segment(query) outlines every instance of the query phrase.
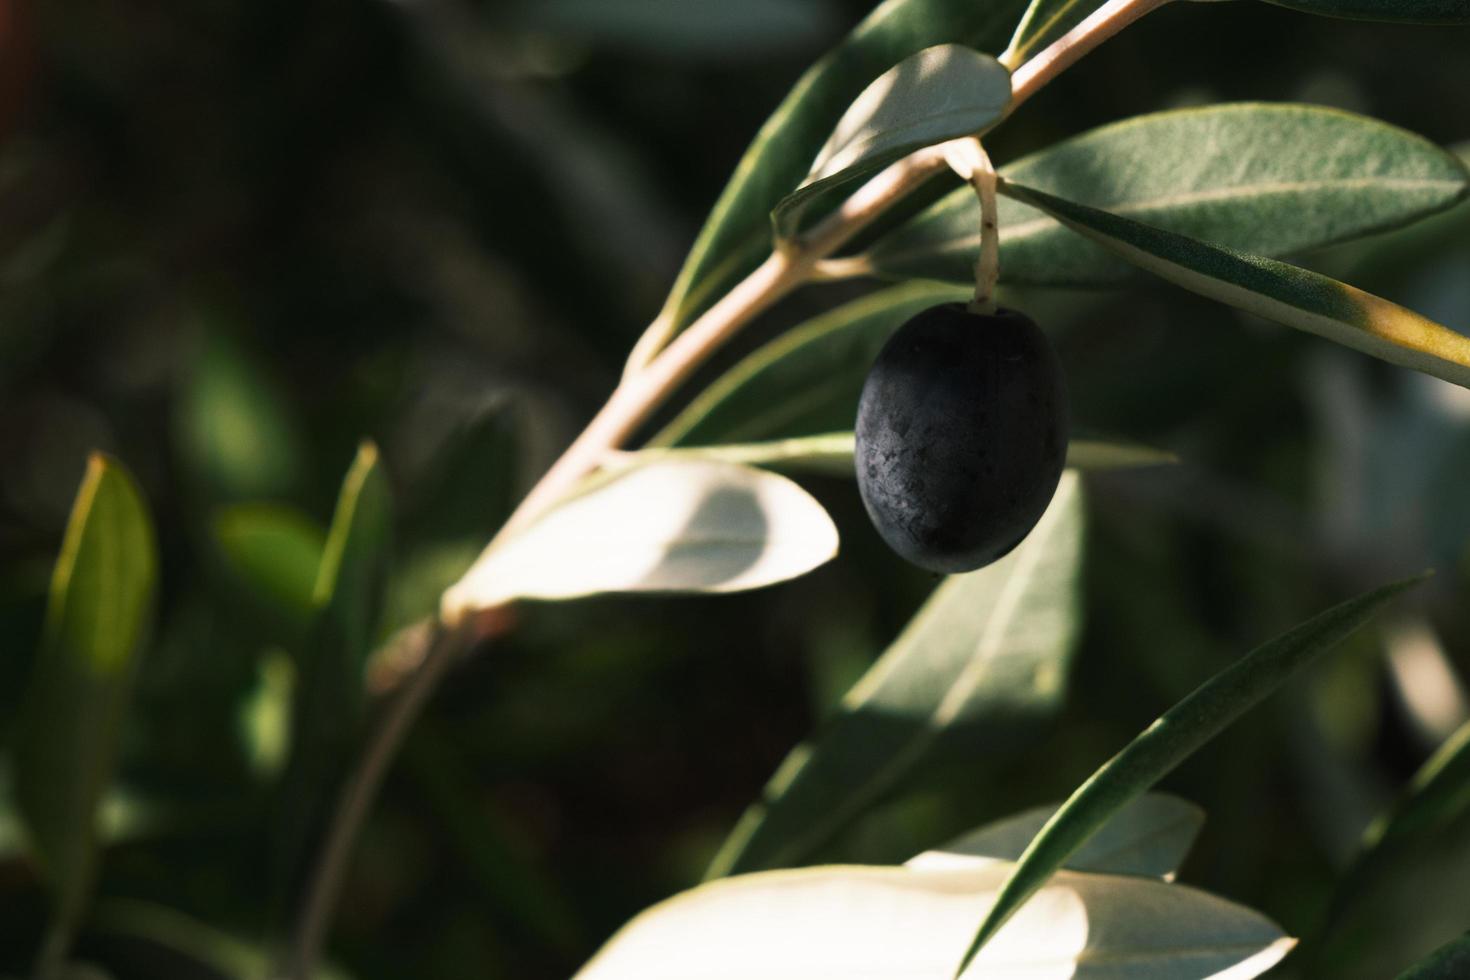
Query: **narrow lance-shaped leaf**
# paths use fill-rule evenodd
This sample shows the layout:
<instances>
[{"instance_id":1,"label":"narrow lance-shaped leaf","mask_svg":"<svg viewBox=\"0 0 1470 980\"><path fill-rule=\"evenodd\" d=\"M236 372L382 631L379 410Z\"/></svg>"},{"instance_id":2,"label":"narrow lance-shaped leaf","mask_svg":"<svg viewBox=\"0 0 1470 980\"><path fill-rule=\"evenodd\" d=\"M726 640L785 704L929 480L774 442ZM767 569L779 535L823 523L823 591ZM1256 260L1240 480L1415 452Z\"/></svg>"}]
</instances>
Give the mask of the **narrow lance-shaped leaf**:
<instances>
[{"instance_id":1,"label":"narrow lance-shaped leaf","mask_svg":"<svg viewBox=\"0 0 1470 980\"><path fill-rule=\"evenodd\" d=\"M852 476L854 471L855 436L848 431L761 442L651 449L616 454L609 465L614 468L642 464L656 460L684 460L699 459L770 468L783 471L816 473L837 476ZM1146 446L1096 440L1074 439L1068 445L1066 464L1069 469L1102 470L1171 464L1179 460L1173 454Z\"/></svg>"},{"instance_id":2,"label":"narrow lance-shaped leaf","mask_svg":"<svg viewBox=\"0 0 1470 980\"><path fill-rule=\"evenodd\" d=\"M920 768L942 753L954 755L985 746L989 752L1023 737L1058 704L1078 626L1076 590L1081 558L1083 511L1079 479L1065 474L1051 505L1029 537L1011 554L985 569L947 579L884 654L844 698L836 717L811 741L794 749L770 780L761 799L746 812L708 870L709 878L803 862L856 819L900 788Z\"/></svg>"},{"instance_id":3,"label":"narrow lance-shaped leaf","mask_svg":"<svg viewBox=\"0 0 1470 980\"><path fill-rule=\"evenodd\" d=\"M1063 36L1071 29L1105 4L1106 0L1032 0L1020 21L1002 58L1003 62L1014 69L1045 49L1047 45Z\"/></svg>"},{"instance_id":4,"label":"narrow lance-shaped leaf","mask_svg":"<svg viewBox=\"0 0 1470 980\"><path fill-rule=\"evenodd\" d=\"M614 471L558 506L509 540L491 545L458 583L444 593L440 616L451 624L469 613L517 599L567 599L607 592L730 592L760 587L801 575L836 555L837 530L820 504L787 477L727 462L665 459Z\"/></svg>"},{"instance_id":5,"label":"narrow lance-shaped leaf","mask_svg":"<svg viewBox=\"0 0 1470 980\"><path fill-rule=\"evenodd\" d=\"M375 445L362 444L343 482L328 533L312 595L313 616L298 654L298 675L291 721L292 745L281 787L277 818L275 915L278 923L295 910L291 887L310 833L354 749L365 708L364 673L382 607L385 572L389 551L392 502L389 484Z\"/></svg>"},{"instance_id":6,"label":"narrow lance-shaped leaf","mask_svg":"<svg viewBox=\"0 0 1470 980\"><path fill-rule=\"evenodd\" d=\"M845 866L762 872L702 885L647 910L619 931L577 976L582 980L746 980L757 977L804 978L812 977L937 978L946 976L969 933L975 907L992 902L1012 863L1000 861L966 868L924 871L909 868ZM1260 975L1280 960L1293 945L1277 926L1258 914L1203 892L1142 877L1060 872L965 974L971 980L1035 980L1044 976L1074 980L1116 980L1120 976L1173 980L1225 977L1240 980Z\"/></svg>"},{"instance_id":7,"label":"narrow lance-shaped leaf","mask_svg":"<svg viewBox=\"0 0 1470 980\"><path fill-rule=\"evenodd\" d=\"M271 955L262 947L227 933L176 910L137 899L112 899L99 904L94 927L97 934L118 941L123 941L156 957L160 953L193 966L197 972L192 974L231 980L253 980L272 975ZM347 980L339 971L324 967L314 971L313 980Z\"/></svg>"},{"instance_id":8,"label":"narrow lance-shaped leaf","mask_svg":"<svg viewBox=\"0 0 1470 980\"><path fill-rule=\"evenodd\" d=\"M56 909L48 947L52 967L59 965L90 891L95 869L101 802L110 783L136 665L153 615L159 559L154 529L135 481L117 461L96 453L91 457L70 517L50 587L42 645L22 705L13 747L15 795L35 854L54 893Z\"/></svg>"},{"instance_id":9,"label":"narrow lance-shaped leaf","mask_svg":"<svg viewBox=\"0 0 1470 980\"><path fill-rule=\"evenodd\" d=\"M1344 18L1378 21L1396 21L1427 24L1459 24L1470 23L1470 0L1266 0L1275 5L1313 14Z\"/></svg>"},{"instance_id":10,"label":"narrow lance-shaped leaf","mask_svg":"<svg viewBox=\"0 0 1470 980\"><path fill-rule=\"evenodd\" d=\"M649 442L654 446L664 446L753 441L834 431L852 426L864 378L887 338L907 319L932 305L965 299L972 291L931 283L911 283L882 290L841 306L788 331L749 354L708 387Z\"/></svg>"},{"instance_id":11,"label":"narrow lance-shaped leaf","mask_svg":"<svg viewBox=\"0 0 1470 980\"><path fill-rule=\"evenodd\" d=\"M986 52L1002 48L1026 0L885 0L840 45L809 69L763 126L741 160L695 242L662 313L655 339L659 344L688 323L759 262L771 247L768 215L780 199L797 186L849 103L876 77L905 58L925 48L944 43L962 44Z\"/></svg>"},{"instance_id":12,"label":"narrow lance-shaped leaf","mask_svg":"<svg viewBox=\"0 0 1470 980\"><path fill-rule=\"evenodd\" d=\"M213 526L215 538L228 565L241 582L270 604L297 620L304 621L312 611L315 586L325 544L325 535L320 526L309 518L290 508L264 503L247 503L222 507L215 515Z\"/></svg>"},{"instance_id":13,"label":"narrow lance-shaped leaf","mask_svg":"<svg viewBox=\"0 0 1470 980\"><path fill-rule=\"evenodd\" d=\"M1167 111L1135 117L1082 134L1000 168L1006 180L1214 244L1271 257L1283 257L1401 225L1452 206L1470 187L1470 176L1455 156L1415 134L1364 116L1309 105L1242 103ZM970 283L979 245L980 216L974 192L962 187L883 237L863 257L841 260L848 270L893 278L923 277L959 283ZM1039 211L1015 200L1002 199L999 211L1001 272L1005 282L1034 285L1099 286L1120 282L1131 273L1127 262Z\"/></svg>"},{"instance_id":14,"label":"narrow lance-shaped leaf","mask_svg":"<svg viewBox=\"0 0 1470 980\"><path fill-rule=\"evenodd\" d=\"M1204 810L1186 801L1163 793L1148 793L1124 806L1065 862L1066 869L1096 873L1144 875L1172 880L1204 823ZM1060 808L1060 804L1038 807L985 826L933 850L927 851L906 862L906 867L926 870L960 868L985 860L1015 861L1020 858L1029 843Z\"/></svg>"},{"instance_id":15,"label":"narrow lance-shaped leaf","mask_svg":"<svg viewBox=\"0 0 1470 980\"><path fill-rule=\"evenodd\" d=\"M1393 974L1470 927L1470 909L1464 901L1465 882L1470 879L1470 723L1450 737L1413 778L1401 799L1368 833L1364 851L1351 866L1335 896L1325 933L1308 951L1312 977L1339 980L1364 980Z\"/></svg>"},{"instance_id":16,"label":"narrow lance-shaped leaf","mask_svg":"<svg viewBox=\"0 0 1470 980\"><path fill-rule=\"evenodd\" d=\"M804 210L824 195L842 189L921 148L981 132L999 120L1011 100L1010 72L993 57L952 43L931 47L908 57L871 83L845 112L799 188L782 199L771 212L776 237L791 238L799 231Z\"/></svg>"},{"instance_id":17,"label":"narrow lance-shaped leaf","mask_svg":"<svg viewBox=\"0 0 1470 980\"><path fill-rule=\"evenodd\" d=\"M1470 933L1449 942L1398 976L1398 980L1461 980L1470 974Z\"/></svg>"},{"instance_id":18,"label":"narrow lance-shaped leaf","mask_svg":"<svg viewBox=\"0 0 1470 980\"><path fill-rule=\"evenodd\" d=\"M1031 842L993 905L988 910L957 972L961 973L994 935L1094 833L1107 824L1110 818L1310 662L1360 627L1388 602L1421 579L1413 579L1380 588L1328 610L1257 649L1219 673L1169 710L1078 788Z\"/></svg>"},{"instance_id":19,"label":"narrow lance-shaped leaf","mask_svg":"<svg viewBox=\"0 0 1470 980\"><path fill-rule=\"evenodd\" d=\"M1326 338L1385 360L1470 388L1470 338L1389 301L1321 275L1266 258L1231 251L1007 182L1002 191L1045 211L1142 268L1177 285L1235 307Z\"/></svg>"}]
</instances>

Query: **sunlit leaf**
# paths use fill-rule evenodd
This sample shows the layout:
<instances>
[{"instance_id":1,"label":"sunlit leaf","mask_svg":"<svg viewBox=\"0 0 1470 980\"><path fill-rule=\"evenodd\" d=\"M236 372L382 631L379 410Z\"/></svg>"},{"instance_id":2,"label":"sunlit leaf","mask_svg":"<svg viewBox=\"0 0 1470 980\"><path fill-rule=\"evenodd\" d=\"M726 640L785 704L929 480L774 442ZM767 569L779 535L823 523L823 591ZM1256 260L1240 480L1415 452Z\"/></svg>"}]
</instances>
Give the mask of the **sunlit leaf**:
<instances>
[{"instance_id":1,"label":"sunlit leaf","mask_svg":"<svg viewBox=\"0 0 1470 980\"><path fill-rule=\"evenodd\" d=\"M645 911L617 933L578 976L582 980L717 978L895 977L942 980L952 977L978 908L993 902L1013 864L997 862L971 869L923 871L906 868L843 866L751 874L702 885ZM975 980L1112 980L1123 975L1154 980L1186 980L1228 976L1235 980L1258 976L1281 959L1293 944L1273 923L1254 912L1197 890L1145 878L1063 872L1053 877L964 975Z\"/></svg>"},{"instance_id":2,"label":"sunlit leaf","mask_svg":"<svg viewBox=\"0 0 1470 980\"><path fill-rule=\"evenodd\" d=\"M1172 880L1204 823L1204 811L1191 803L1166 794L1148 793L1128 803L1066 860L1064 867L1076 871L1149 876ZM924 852L906 863L906 867L922 869L958 869L980 860L1018 861L1033 838L1059 809L1060 803L1028 810L971 832L934 850Z\"/></svg>"},{"instance_id":3,"label":"sunlit leaf","mask_svg":"<svg viewBox=\"0 0 1470 980\"><path fill-rule=\"evenodd\" d=\"M936 44L955 43L988 52L1002 49L1026 0L885 0L842 43L805 73L757 134L698 236L660 317L659 340L681 329L758 263L771 247L769 214L778 201L798 185L844 111L871 81L905 58Z\"/></svg>"},{"instance_id":4,"label":"sunlit leaf","mask_svg":"<svg viewBox=\"0 0 1470 980\"><path fill-rule=\"evenodd\" d=\"M1388 602L1420 580L1416 579L1386 586L1332 608L1258 648L1210 679L1164 714L1096 772L1065 802L1028 846L991 908L976 913L981 925L964 957L970 963L1003 926L1091 836L1101 829L1124 806L1151 788L1156 782L1310 662L1360 627Z\"/></svg>"},{"instance_id":5,"label":"sunlit leaf","mask_svg":"<svg viewBox=\"0 0 1470 980\"><path fill-rule=\"evenodd\" d=\"M800 187L782 199L771 212L776 235L786 239L798 233L803 210L824 194L871 175L918 149L983 131L1001 117L1010 99L1010 73L995 58L962 46L950 44L931 47L910 56L872 82L843 114Z\"/></svg>"},{"instance_id":6,"label":"sunlit leaf","mask_svg":"<svg viewBox=\"0 0 1470 980\"><path fill-rule=\"evenodd\" d=\"M1319 942L1313 942L1312 977L1352 980L1390 976L1470 928L1470 909L1464 901L1466 880L1470 880L1470 726L1462 726L1417 773L1397 805L1370 829L1363 851L1345 877L1334 900L1328 927Z\"/></svg>"},{"instance_id":7,"label":"sunlit leaf","mask_svg":"<svg viewBox=\"0 0 1470 980\"><path fill-rule=\"evenodd\" d=\"M1312 333L1394 363L1470 388L1470 338L1386 300L1318 274L1267 258L1231 251L1016 185L1006 184L1005 192L1045 211L1138 266L1177 285L1248 312Z\"/></svg>"},{"instance_id":8,"label":"sunlit leaf","mask_svg":"<svg viewBox=\"0 0 1470 980\"><path fill-rule=\"evenodd\" d=\"M1015 743L1056 707L1062 692L1078 626L1077 587L1081 555L1083 509L1078 477L1065 475L1048 510L1027 539L1005 558L979 571L948 578L883 655L848 694L825 729L790 753L767 785L761 799L746 812L708 870L711 877L798 864L860 816L899 789L916 770L941 755L953 757Z\"/></svg>"},{"instance_id":9,"label":"sunlit leaf","mask_svg":"<svg viewBox=\"0 0 1470 980\"><path fill-rule=\"evenodd\" d=\"M91 890L99 838L100 804L110 785L133 676L153 617L159 557L153 526L136 483L119 462L96 453L89 462L68 523L51 583L42 644L23 702L13 744L14 794L32 850L56 897L51 948L64 949Z\"/></svg>"},{"instance_id":10,"label":"sunlit leaf","mask_svg":"<svg viewBox=\"0 0 1470 980\"><path fill-rule=\"evenodd\" d=\"M607 592L729 592L760 587L801 575L836 555L837 531L821 505L792 481L773 473L724 462L665 460L617 471L592 489L559 505L521 533L487 550L467 574L443 595L442 616L452 623L468 612L520 598L565 599Z\"/></svg>"},{"instance_id":11,"label":"sunlit leaf","mask_svg":"<svg viewBox=\"0 0 1470 980\"><path fill-rule=\"evenodd\" d=\"M1447 208L1465 195L1470 179L1457 157L1416 135L1370 118L1309 105L1242 103L1169 111L1136 117L1082 134L1003 167L1002 175L1012 182L1221 246L1273 257L1287 256L1403 224ZM1103 247L1065 228L1060 222L1016 200L1000 201L1001 271L1006 283L1097 286L1120 282L1130 274L1128 264ZM960 283L972 282L979 243L980 216L975 194L965 186L880 239L853 268L891 278L922 277Z\"/></svg>"},{"instance_id":12,"label":"sunlit leaf","mask_svg":"<svg viewBox=\"0 0 1470 980\"><path fill-rule=\"evenodd\" d=\"M930 283L912 283L886 289L836 308L787 332L753 352L712 383L649 443L658 446L745 442L829 432L852 427L864 378L888 337L907 319L928 307L965 298L973 291Z\"/></svg>"}]
</instances>

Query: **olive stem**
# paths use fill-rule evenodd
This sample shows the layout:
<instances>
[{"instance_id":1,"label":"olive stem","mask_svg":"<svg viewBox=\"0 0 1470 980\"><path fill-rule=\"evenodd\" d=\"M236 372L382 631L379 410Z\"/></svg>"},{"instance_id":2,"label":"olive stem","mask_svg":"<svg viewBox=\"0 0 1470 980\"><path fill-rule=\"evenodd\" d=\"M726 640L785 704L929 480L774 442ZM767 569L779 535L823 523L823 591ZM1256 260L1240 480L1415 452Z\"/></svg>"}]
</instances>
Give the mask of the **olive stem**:
<instances>
[{"instance_id":1,"label":"olive stem","mask_svg":"<svg viewBox=\"0 0 1470 980\"><path fill-rule=\"evenodd\" d=\"M1008 115L1058 75L1111 37L1150 12L1166 4L1171 0L1109 0L1064 35L1013 71L1012 78L1012 94Z\"/></svg>"},{"instance_id":2,"label":"olive stem","mask_svg":"<svg viewBox=\"0 0 1470 980\"><path fill-rule=\"evenodd\" d=\"M923 149L895 163L855 193L843 206L785 249L775 251L750 275L676 337L647 366L624 378L602 409L518 507L490 547L541 515L640 425L692 372L750 320L811 278L817 264L930 176L942 171L947 164L943 145Z\"/></svg>"},{"instance_id":3,"label":"olive stem","mask_svg":"<svg viewBox=\"0 0 1470 980\"><path fill-rule=\"evenodd\" d=\"M971 138L949 144L947 159L952 169L972 186L978 196L981 213L981 238L975 274L975 293L967 308L972 313L989 316L996 312L995 292L999 276L999 242L996 197L997 174L979 138Z\"/></svg>"},{"instance_id":4,"label":"olive stem","mask_svg":"<svg viewBox=\"0 0 1470 980\"><path fill-rule=\"evenodd\" d=\"M447 631L430 621L416 640L424 646L422 661L386 709L379 725L374 729L359 761L343 787L327 834L312 872L286 966L286 975L297 980L309 980L314 976L319 955L343 886L353 846L391 763L413 723L451 662L466 648L467 638L463 632Z\"/></svg>"},{"instance_id":5,"label":"olive stem","mask_svg":"<svg viewBox=\"0 0 1470 980\"><path fill-rule=\"evenodd\" d=\"M636 343L621 382L590 424L536 484L490 544L490 548L546 511L642 423L701 363L750 320L803 283L822 278L821 263L884 212L946 166L945 148L926 147L895 163L865 184L839 209L788 248L774 252L730 292L679 334L674 315L665 310ZM333 913L354 841L383 777L403 738L432 693L452 655L448 643L434 643L407 681L396 705L374 736L347 785L351 788L334 814L324 846L329 853L316 868L303 928L305 941L298 945L291 975L304 980L311 975ZM1014 72L1007 116L1068 67L1125 27L1170 0L1112 0ZM483 610L475 623L443 623L466 647L475 644L482 632L479 626L495 610Z\"/></svg>"}]
</instances>

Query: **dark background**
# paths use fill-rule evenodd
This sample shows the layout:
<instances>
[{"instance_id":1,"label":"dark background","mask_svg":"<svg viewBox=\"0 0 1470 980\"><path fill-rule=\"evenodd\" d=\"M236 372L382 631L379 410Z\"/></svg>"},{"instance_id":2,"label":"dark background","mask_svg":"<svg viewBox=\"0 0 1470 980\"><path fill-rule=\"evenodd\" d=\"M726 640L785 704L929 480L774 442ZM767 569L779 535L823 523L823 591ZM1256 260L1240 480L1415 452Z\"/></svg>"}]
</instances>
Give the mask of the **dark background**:
<instances>
[{"instance_id":1,"label":"dark background","mask_svg":"<svg viewBox=\"0 0 1470 980\"><path fill-rule=\"evenodd\" d=\"M271 648L211 549L210 515L230 501L278 499L324 522L360 438L382 445L400 511L387 631L427 612L445 575L483 545L510 504L604 398L743 148L804 67L868 11L864 0L754 4L731 25L721 2L672 3L646 22L593 2L562 16L541 7L445 0L0 0L0 719L8 723L35 648L51 562L89 449L114 452L139 476L162 535L164 592L121 764L124 784L176 807L166 831L115 844L104 863L102 902L148 902L248 940L264 928L262 792L235 719ZM1362 828L1422 761L1455 713L1434 721L1407 707L1385 664L1427 625L1462 674L1469 668L1470 412L1466 394L1168 289L1145 285L1121 293L1012 296L1053 332L1069 370L1080 427L1174 450L1178 468L1092 477L1085 633L1067 707L1047 737L1013 757L981 756L931 779L834 849L833 858L897 861L959 829L1064 795L1157 714L1230 659L1326 605L1399 574L1436 566L1436 580L1397 610L1399 632L1371 630L1187 763L1165 786L1206 806L1211 820L1182 879L1262 909L1294 934L1311 936ZM335 958L357 978L565 977L632 913L690 883L773 767L902 626L932 583L883 552L847 482L812 480L844 534L841 560L792 585L724 599L610 599L522 609L514 631L457 673L411 738L364 839L336 930ZM1303 100L1363 111L1447 145L1470 139L1470 30L1338 22L1246 2L1170 6L1108 44L1034 100L989 141L998 162L1139 111L1219 100ZM1470 214L1463 208L1434 227L1335 250L1312 263L1459 327L1470 323ZM25 972L42 902L33 873L0 833L0 974ZM151 945L88 932L80 951L122 978L211 976ZM807 290L755 326L719 363L869 285Z\"/></svg>"}]
</instances>

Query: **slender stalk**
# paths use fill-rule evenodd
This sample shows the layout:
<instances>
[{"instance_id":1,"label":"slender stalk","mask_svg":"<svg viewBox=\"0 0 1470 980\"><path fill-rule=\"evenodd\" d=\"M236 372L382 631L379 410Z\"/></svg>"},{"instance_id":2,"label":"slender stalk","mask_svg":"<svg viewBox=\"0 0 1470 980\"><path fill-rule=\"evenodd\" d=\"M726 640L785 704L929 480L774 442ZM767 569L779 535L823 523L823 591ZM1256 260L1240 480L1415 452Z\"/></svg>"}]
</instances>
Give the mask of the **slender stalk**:
<instances>
[{"instance_id":1,"label":"slender stalk","mask_svg":"<svg viewBox=\"0 0 1470 980\"><path fill-rule=\"evenodd\" d=\"M671 342L645 368L625 378L593 420L525 498L500 533L497 541L525 526L552 505L651 414L691 373L745 324L810 278L815 266L927 178L945 169L944 147L928 147L893 164L854 194L844 205L789 248L773 252L767 260Z\"/></svg>"},{"instance_id":2,"label":"slender stalk","mask_svg":"<svg viewBox=\"0 0 1470 980\"><path fill-rule=\"evenodd\" d=\"M981 238L975 274L975 293L968 307L970 312L983 315L993 315L996 310L995 294L999 275L999 242L996 198L997 176L989 157L978 137L951 143L947 159L951 168L971 185L977 195L981 212Z\"/></svg>"},{"instance_id":3,"label":"slender stalk","mask_svg":"<svg viewBox=\"0 0 1470 980\"><path fill-rule=\"evenodd\" d=\"M1110 0L1067 33L1014 71L1012 77L1012 97L1008 112L1012 112L1058 75L1111 37L1150 12L1166 4L1171 0Z\"/></svg>"},{"instance_id":4,"label":"slender stalk","mask_svg":"<svg viewBox=\"0 0 1470 980\"><path fill-rule=\"evenodd\" d=\"M422 642L427 646L422 662L392 701L365 748L360 761L342 789L324 844L312 873L287 965L287 975L298 980L311 980L323 943L340 895L353 846L390 765L411 726L457 653L465 649L469 636L434 625L427 628Z\"/></svg>"},{"instance_id":5,"label":"slender stalk","mask_svg":"<svg viewBox=\"0 0 1470 980\"><path fill-rule=\"evenodd\" d=\"M637 343L632 364L647 364L627 372L603 408L522 501L490 547L544 513L638 427L702 362L754 317L803 283L822 278L821 263L891 206L946 166L945 146L926 147L887 168L857 191L845 204L790 247L775 252L723 298L665 346L670 324L660 317ZM458 648L475 640L479 621L447 623L381 723L344 790L311 881L291 961L291 977L309 980L334 910L354 841L396 751ZM1013 73L1009 114L1092 49L1167 0L1112 0Z\"/></svg>"}]
</instances>

